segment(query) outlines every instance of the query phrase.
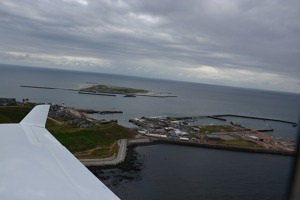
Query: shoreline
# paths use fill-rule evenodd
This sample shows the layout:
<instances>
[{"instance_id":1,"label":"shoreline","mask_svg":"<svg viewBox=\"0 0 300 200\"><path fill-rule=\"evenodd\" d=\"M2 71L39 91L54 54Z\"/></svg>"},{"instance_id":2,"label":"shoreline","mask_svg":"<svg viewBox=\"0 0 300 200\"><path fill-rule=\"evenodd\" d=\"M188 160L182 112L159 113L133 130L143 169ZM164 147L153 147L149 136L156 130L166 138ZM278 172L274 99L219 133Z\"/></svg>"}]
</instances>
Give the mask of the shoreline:
<instances>
[{"instance_id":1,"label":"shoreline","mask_svg":"<svg viewBox=\"0 0 300 200\"><path fill-rule=\"evenodd\" d=\"M116 158L111 160L106 160L110 158L96 159L81 159L80 161L88 168L95 168L95 169L99 168L103 169L112 168L122 168L123 166L127 166L132 162L131 157L131 151L134 151L135 148L139 146L147 146L163 144L172 145L188 146L192 147L212 149L230 151L250 153L269 154L284 156L295 156L296 154L295 152L291 152L274 150L254 148L247 148L234 146L230 146L214 144L207 144L182 141L163 139L157 139L146 138L142 139L126 140L126 150L122 150L122 155L120 155L120 149Z\"/></svg>"},{"instance_id":2,"label":"shoreline","mask_svg":"<svg viewBox=\"0 0 300 200\"><path fill-rule=\"evenodd\" d=\"M240 148L231 148L218 146L213 146L203 145L203 146L196 144L186 144L186 142L181 142L171 141L167 142L162 140L151 140L150 142L146 143L134 143L127 146L126 156L123 161L117 164L113 165L90 166L84 166L90 171L98 177L99 175L101 178L101 171L103 174L102 170L113 169L119 169L123 171L139 171L142 169L143 163L138 162L137 163L139 154L136 152L135 148L141 146L150 146L163 144L164 145L174 145L187 146L199 148L207 148L214 149L222 151L232 151L245 153L270 154L282 156L295 156L295 154L288 153L286 154L282 152L271 151L267 152L267 151L252 150Z\"/></svg>"},{"instance_id":3,"label":"shoreline","mask_svg":"<svg viewBox=\"0 0 300 200\"><path fill-rule=\"evenodd\" d=\"M296 154L296 152L292 152L273 150L265 149L253 148L249 148L234 146L230 146L215 144L194 143L193 142L181 141L170 140L162 139L158 139L158 140L154 142L157 144L170 144L175 145L190 146L202 148L216 149L221 150L234 151L239 152L258 153L269 154L287 156L295 156Z\"/></svg>"}]
</instances>

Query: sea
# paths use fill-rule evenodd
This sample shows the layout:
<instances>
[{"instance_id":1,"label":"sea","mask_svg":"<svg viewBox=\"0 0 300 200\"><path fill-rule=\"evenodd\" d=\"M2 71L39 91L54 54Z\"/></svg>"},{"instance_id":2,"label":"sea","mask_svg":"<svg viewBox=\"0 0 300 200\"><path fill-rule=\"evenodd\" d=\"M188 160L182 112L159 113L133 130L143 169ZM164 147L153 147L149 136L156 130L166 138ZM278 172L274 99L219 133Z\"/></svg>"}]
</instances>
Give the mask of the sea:
<instances>
[{"instance_id":1,"label":"sea","mask_svg":"<svg viewBox=\"0 0 300 200\"><path fill-rule=\"evenodd\" d=\"M19 102L23 99L28 99L33 102L63 104L69 107L100 110L121 110L124 114L115 114L105 115L95 114L90 116L99 119L117 119L119 124L131 128L136 127L128 121L134 118L160 116L193 116L227 114L242 115L284 120L299 123L300 94L259 90L186 82L125 76L121 75L96 73L6 65L1 64L0 69L0 98L16 98ZM134 147L135 161L138 169L130 170L124 170L116 168L106 169L99 169L95 174L114 192L122 199L240 199L286 199L294 158L290 156L251 153L162 144ZM20 87L21 85L73 89L81 88L93 84L101 84L150 90L174 95L178 97L161 98L140 96L133 98L125 98L122 94L115 97L79 94L75 91L65 90L28 88ZM269 134L289 140L297 140L297 127L284 123L265 120L256 120L228 117L228 121L232 121L254 129L271 127L275 130ZM203 119L192 123L201 124L216 124L229 123L211 119Z\"/></svg>"}]
</instances>

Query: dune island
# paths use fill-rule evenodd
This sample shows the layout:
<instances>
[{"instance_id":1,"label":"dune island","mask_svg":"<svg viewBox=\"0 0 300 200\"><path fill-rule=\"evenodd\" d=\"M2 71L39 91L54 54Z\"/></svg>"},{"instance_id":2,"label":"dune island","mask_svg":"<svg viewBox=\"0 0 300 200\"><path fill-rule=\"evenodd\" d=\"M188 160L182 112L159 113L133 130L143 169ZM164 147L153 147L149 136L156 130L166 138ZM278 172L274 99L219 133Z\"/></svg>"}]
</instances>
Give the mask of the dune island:
<instances>
[{"instance_id":1,"label":"dune island","mask_svg":"<svg viewBox=\"0 0 300 200\"><path fill-rule=\"evenodd\" d=\"M70 88L53 87L47 86L24 85L19 86L25 88L54 90L60 90L73 91L78 92L78 94L92 95L111 96L124 95L124 97L135 97L139 96L152 97L166 98L167 97L178 97L168 92L164 92L154 91L143 89L139 89L120 86L116 86L101 84L92 83L88 83L89 85L84 86L78 89Z\"/></svg>"},{"instance_id":2,"label":"dune island","mask_svg":"<svg viewBox=\"0 0 300 200\"><path fill-rule=\"evenodd\" d=\"M78 93L81 94L100 95L113 96L120 95L124 95L124 97L134 97L138 96L157 97L178 97L169 93L168 93L153 91L142 89L138 89L126 87L107 85L100 84L96 84L94 85L86 86L82 88L79 89Z\"/></svg>"}]
</instances>

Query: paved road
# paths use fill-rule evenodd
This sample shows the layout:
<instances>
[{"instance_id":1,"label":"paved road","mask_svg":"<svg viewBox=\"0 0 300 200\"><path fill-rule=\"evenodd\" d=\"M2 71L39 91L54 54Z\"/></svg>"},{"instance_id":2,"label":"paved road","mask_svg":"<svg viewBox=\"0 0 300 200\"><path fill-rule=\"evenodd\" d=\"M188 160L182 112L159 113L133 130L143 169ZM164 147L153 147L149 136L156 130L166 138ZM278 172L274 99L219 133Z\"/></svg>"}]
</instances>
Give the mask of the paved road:
<instances>
[{"instance_id":1,"label":"paved road","mask_svg":"<svg viewBox=\"0 0 300 200\"><path fill-rule=\"evenodd\" d=\"M126 139L122 139L118 141L119 149L117 156L118 157L113 156L109 158L99 159L80 159L81 162L86 166L98 166L111 165L115 165L124 161L126 155L127 145L127 141Z\"/></svg>"}]
</instances>

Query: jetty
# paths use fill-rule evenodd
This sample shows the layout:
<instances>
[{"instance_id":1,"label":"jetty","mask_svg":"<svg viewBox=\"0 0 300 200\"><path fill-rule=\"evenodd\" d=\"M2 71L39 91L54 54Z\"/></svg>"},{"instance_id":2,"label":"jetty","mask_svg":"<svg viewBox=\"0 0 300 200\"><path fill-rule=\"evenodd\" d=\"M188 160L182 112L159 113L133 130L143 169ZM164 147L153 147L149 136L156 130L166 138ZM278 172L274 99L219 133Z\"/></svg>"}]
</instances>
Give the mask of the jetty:
<instances>
[{"instance_id":1,"label":"jetty","mask_svg":"<svg viewBox=\"0 0 300 200\"><path fill-rule=\"evenodd\" d=\"M100 110L84 109L75 109L78 111L83 113L92 114L103 114L101 115L106 114L122 114L123 112L124 111L116 110Z\"/></svg>"}]
</instances>

